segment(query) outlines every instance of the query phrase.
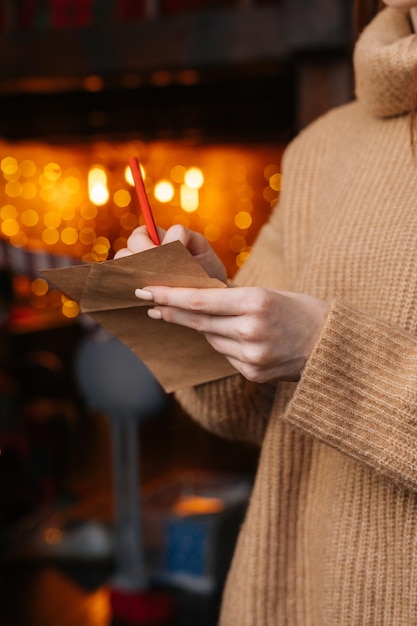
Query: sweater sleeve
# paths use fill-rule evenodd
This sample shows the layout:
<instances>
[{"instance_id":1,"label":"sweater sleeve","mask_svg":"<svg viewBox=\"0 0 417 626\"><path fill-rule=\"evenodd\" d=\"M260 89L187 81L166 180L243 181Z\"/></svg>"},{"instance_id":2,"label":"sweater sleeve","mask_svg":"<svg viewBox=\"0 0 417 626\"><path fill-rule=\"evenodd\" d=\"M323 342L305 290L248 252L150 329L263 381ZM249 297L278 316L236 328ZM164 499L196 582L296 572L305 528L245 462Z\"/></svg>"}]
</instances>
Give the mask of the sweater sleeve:
<instances>
[{"instance_id":1,"label":"sweater sleeve","mask_svg":"<svg viewBox=\"0 0 417 626\"><path fill-rule=\"evenodd\" d=\"M392 479L402 485L417 490L417 338L380 320L375 319L341 301L334 301L321 335L307 364L285 416L286 420L314 437L365 464L375 471Z\"/></svg>"},{"instance_id":2,"label":"sweater sleeve","mask_svg":"<svg viewBox=\"0 0 417 626\"><path fill-rule=\"evenodd\" d=\"M270 384L259 385L248 381L238 374L213 382L176 392L176 398L188 414L205 428L224 438L259 445L261 444L271 411L276 391L276 385Z\"/></svg>"}]
</instances>

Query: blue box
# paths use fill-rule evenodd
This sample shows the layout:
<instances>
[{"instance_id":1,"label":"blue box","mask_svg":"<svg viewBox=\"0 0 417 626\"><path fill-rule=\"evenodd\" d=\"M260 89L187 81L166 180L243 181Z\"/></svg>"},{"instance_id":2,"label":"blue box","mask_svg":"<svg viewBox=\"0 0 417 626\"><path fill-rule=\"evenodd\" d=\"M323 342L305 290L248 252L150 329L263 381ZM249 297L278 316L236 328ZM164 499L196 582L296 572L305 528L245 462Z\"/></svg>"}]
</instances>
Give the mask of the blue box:
<instances>
[{"instance_id":1,"label":"blue box","mask_svg":"<svg viewBox=\"0 0 417 626\"><path fill-rule=\"evenodd\" d=\"M229 567L239 530L244 517L252 487L251 480L244 476L199 472L186 472L175 475L170 475L147 489L143 496L143 530L146 560L150 579L156 582L177 586L192 591L210 593L219 588L223 583Z\"/></svg>"}]
</instances>

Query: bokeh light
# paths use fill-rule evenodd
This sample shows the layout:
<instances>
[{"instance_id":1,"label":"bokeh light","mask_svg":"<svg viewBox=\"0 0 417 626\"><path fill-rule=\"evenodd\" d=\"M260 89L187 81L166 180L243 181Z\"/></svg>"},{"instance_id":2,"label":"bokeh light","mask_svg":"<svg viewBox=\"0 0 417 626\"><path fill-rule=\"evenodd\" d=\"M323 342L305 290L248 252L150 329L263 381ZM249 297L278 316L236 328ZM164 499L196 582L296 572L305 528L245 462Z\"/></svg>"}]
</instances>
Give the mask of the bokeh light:
<instances>
[{"instance_id":1,"label":"bokeh light","mask_svg":"<svg viewBox=\"0 0 417 626\"><path fill-rule=\"evenodd\" d=\"M181 185L181 205L182 209L186 212L193 212L197 210L199 203L199 198L198 189L192 188L185 184Z\"/></svg>"},{"instance_id":2,"label":"bokeh light","mask_svg":"<svg viewBox=\"0 0 417 626\"><path fill-rule=\"evenodd\" d=\"M132 140L124 142L102 141L77 145L53 146L40 143L10 145L1 141L3 157L0 162L0 237L4 243L21 249L67 256L79 262L100 262L112 258L117 250L126 247L129 235L138 225L144 223L135 191L128 160L133 155L137 155L156 223L166 229L176 223L202 233L220 256L232 277L249 256L259 228L265 222L278 199L281 188L280 160L282 148L273 146L242 146L183 144L172 142L148 142ZM79 316L78 305L68 298L63 301L61 291L49 287L46 292L45 282L28 281L26 289L36 310L53 309L68 320ZM153 80L160 83L172 77L155 74Z\"/></svg>"},{"instance_id":3,"label":"bokeh light","mask_svg":"<svg viewBox=\"0 0 417 626\"><path fill-rule=\"evenodd\" d=\"M107 178L106 173L104 169L100 167L92 167L88 173L88 186L89 198L92 203L98 206L106 204L109 198L109 192L107 186Z\"/></svg>"},{"instance_id":4,"label":"bokeh light","mask_svg":"<svg viewBox=\"0 0 417 626\"><path fill-rule=\"evenodd\" d=\"M204 182L204 177L202 172L199 168L193 167L185 172L184 179L185 184L189 187L193 189L200 189Z\"/></svg>"},{"instance_id":5,"label":"bokeh light","mask_svg":"<svg viewBox=\"0 0 417 626\"><path fill-rule=\"evenodd\" d=\"M162 180L155 184L154 195L157 200L162 203L166 203L171 201L174 195L174 188L170 181Z\"/></svg>"}]
</instances>

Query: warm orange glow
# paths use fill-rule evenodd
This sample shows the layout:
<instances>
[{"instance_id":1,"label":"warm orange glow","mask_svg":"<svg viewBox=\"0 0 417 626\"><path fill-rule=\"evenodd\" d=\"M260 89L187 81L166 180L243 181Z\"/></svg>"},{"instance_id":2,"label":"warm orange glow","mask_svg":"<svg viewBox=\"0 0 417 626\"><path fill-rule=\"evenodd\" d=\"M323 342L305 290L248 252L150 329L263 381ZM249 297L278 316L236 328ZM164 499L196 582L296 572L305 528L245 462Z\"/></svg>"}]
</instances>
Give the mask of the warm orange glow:
<instances>
[{"instance_id":1,"label":"warm orange glow","mask_svg":"<svg viewBox=\"0 0 417 626\"><path fill-rule=\"evenodd\" d=\"M93 250L95 254L99 257L104 258L106 258L108 251L110 247L110 243L108 239L105 237L98 237L94 242L93 246Z\"/></svg>"},{"instance_id":2,"label":"warm orange glow","mask_svg":"<svg viewBox=\"0 0 417 626\"><path fill-rule=\"evenodd\" d=\"M92 92L97 92L103 89L104 83L103 79L98 76L92 75L87 77L86 77L84 81L84 86L87 91Z\"/></svg>"},{"instance_id":3,"label":"warm orange glow","mask_svg":"<svg viewBox=\"0 0 417 626\"><path fill-rule=\"evenodd\" d=\"M215 224L211 224L205 228L203 233L206 239L211 242L219 240L221 236L222 232L221 228L217 225Z\"/></svg>"},{"instance_id":4,"label":"warm orange glow","mask_svg":"<svg viewBox=\"0 0 417 626\"><path fill-rule=\"evenodd\" d=\"M92 593L91 593L88 599L88 604L86 604L86 611L87 617L84 623L92 624L90 626L109 626L112 620L111 613L111 606L107 589L101 589Z\"/></svg>"},{"instance_id":5,"label":"warm orange glow","mask_svg":"<svg viewBox=\"0 0 417 626\"><path fill-rule=\"evenodd\" d=\"M126 166L124 172L124 177L126 181L129 185L134 186L134 182L133 177L131 170L129 166Z\"/></svg>"},{"instance_id":6,"label":"warm orange glow","mask_svg":"<svg viewBox=\"0 0 417 626\"><path fill-rule=\"evenodd\" d=\"M21 216L21 220L24 225L30 227L35 226L39 221L39 216L35 210L31 209L26 209L22 214Z\"/></svg>"},{"instance_id":7,"label":"warm orange glow","mask_svg":"<svg viewBox=\"0 0 417 626\"><path fill-rule=\"evenodd\" d=\"M179 224L187 228L191 227L190 226L190 219L188 215L187 214L181 213L182 214L177 214L174 216L173 223L175 224Z\"/></svg>"},{"instance_id":8,"label":"warm orange glow","mask_svg":"<svg viewBox=\"0 0 417 626\"><path fill-rule=\"evenodd\" d=\"M95 230L89 227L84 227L79 233L79 239L81 243L87 246L89 246L94 242L96 238L96 234Z\"/></svg>"},{"instance_id":9,"label":"warm orange glow","mask_svg":"<svg viewBox=\"0 0 417 626\"><path fill-rule=\"evenodd\" d=\"M118 237L113 243L113 247L116 252L123 248L126 248L127 246L127 237Z\"/></svg>"},{"instance_id":10,"label":"warm orange glow","mask_svg":"<svg viewBox=\"0 0 417 626\"><path fill-rule=\"evenodd\" d=\"M87 203L85 203L80 206L79 211L81 216L86 220L93 220L96 218L97 214L97 209L93 204Z\"/></svg>"},{"instance_id":11,"label":"warm orange glow","mask_svg":"<svg viewBox=\"0 0 417 626\"><path fill-rule=\"evenodd\" d=\"M164 70L160 70L155 72L151 75L150 80L153 85L158 87L161 86L165 86L171 83L172 81L172 77L170 72Z\"/></svg>"},{"instance_id":12,"label":"warm orange glow","mask_svg":"<svg viewBox=\"0 0 417 626\"><path fill-rule=\"evenodd\" d=\"M49 163L44 167L43 174L46 180L51 181L55 181L60 177L62 172L61 167L56 163L52 162L50 163Z\"/></svg>"},{"instance_id":13,"label":"warm orange glow","mask_svg":"<svg viewBox=\"0 0 417 626\"><path fill-rule=\"evenodd\" d=\"M25 177L29 178L35 175L37 170L35 163L31 160L27 159L23 159L20 164L20 168L21 174Z\"/></svg>"},{"instance_id":14,"label":"warm orange glow","mask_svg":"<svg viewBox=\"0 0 417 626\"><path fill-rule=\"evenodd\" d=\"M185 172L186 174L186 169L184 166L180 165L176 165L171 169L171 173L170 174L173 181L180 184L184 182Z\"/></svg>"},{"instance_id":15,"label":"warm orange glow","mask_svg":"<svg viewBox=\"0 0 417 626\"><path fill-rule=\"evenodd\" d=\"M271 204L276 202L278 198L278 194L276 190L275 192L270 186L264 188L263 194L263 198L268 202Z\"/></svg>"},{"instance_id":16,"label":"warm orange glow","mask_svg":"<svg viewBox=\"0 0 417 626\"><path fill-rule=\"evenodd\" d=\"M36 197L37 191L36 186L31 182L27 181L22 184L21 191L21 196L26 200L31 200Z\"/></svg>"},{"instance_id":17,"label":"warm orange glow","mask_svg":"<svg viewBox=\"0 0 417 626\"><path fill-rule=\"evenodd\" d=\"M35 295L40 296L45 295L48 291L49 287L47 281L41 278L37 278L32 281L31 288L32 291Z\"/></svg>"},{"instance_id":18,"label":"warm orange glow","mask_svg":"<svg viewBox=\"0 0 417 626\"><path fill-rule=\"evenodd\" d=\"M56 244L59 240L60 239L58 230L54 228L46 228L42 233L42 240L47 246L51 245Z\"/></svg>"},{"instance_id":19,"label":"warm orange glow","mask_svg":"<svg viewBox=\"0 0 417 626\"><path fill-rule=\"evenodd\" d=\"M49 211L44 215L43 219L43 223L44 223L46 227L54 228L58 228L60 226L61 222L62 221L60 216L57 212L53 211Z\"/></svg>"},{"instance_id":20,"label":"warm orange glow","mask_svg":"<svg viewBox=\"0 0 417 626\"><path fill-rule=\"evenodd\" d=\"M120 219L120 223L121 227L125 229L127 231L131 231L135 229L138 224L138 217L130 213L125 213Z\"/></svg>"},{"instance_id":21,"label":"warm orange glow","mask_svg":"<svg viewBox=\"0 0 417 626\"><path fill-rule=\"evenodd\" d=\"M103 141L64 146L33 143L11 145L0 141L3 157L0 162L0 236L12 245L77 258L86 262L98 262L111 258L118 249L124 247L130 234L143 220L134 190L130 169L127 165L129 156L137 155L148 195L154 202L152 207L157 225L165 229L177 222L202 233L212 243L232 276L249 254L251 245L260 226L267 218L279 195L281 178L277 149L273 147L211 145L199 145L170 141L145 142L137 139L123 142ZM44 296L33 296L37 306L52 306L50 292ZM63 303L54 304L60 311ZM165 79L161 74L156 80ZM146 171L141 162L146 163Z\"/></svg>"},{"instance_id":22,"label":"warm orange glow","mask_svg":"<svg viewBox=\"0 0 417 626\"><path fill-rule=\"evenodd\" d=\"M22 187L21 183L17 181L10 181L6 184L5 189L5 194L11 198L16 198L21 195Z\"/></svg>"},{"instance_id":23,"label":"warm orange glow","mask_svg":"<svg viewBox=\"0 0 417 626\"><path fill-rule=\"evenodd\" d=\"M191 188L184 184L181 187L181 208L186 212L193 212L197 210L199 203L199 198L198 189Z\"/></svg>"},{"instance_id":24,"label":"warm orange glow","mask_svg":"<svg viewBox=\"0 0 417 626\"><path fill-rule=\"evenodd\" d=\"M188 85L192 85L197 84L200 80L200 75L196 70L192 70L190 69L188 70L184 70L179 72L177 76L178 82L182 84Z\"/></svg>"},{"instance_id":25,"label":"warm orange glow","mask_svg":"<svg viewBox=\"0 0 417 626\"><path fill-rule=\"evenodd\" d=\"M169 181L165 180L161 180L155 185L154 192L155 197L158 201L162 203L166 203L171 201L174 195L174 190L173 186Z\"/></svg>"},{"instance_id":26,"label":"warm orange glow","mask_svg":"<svg viewBox=\"0 0 417 626\"><path fill-rule=\"evenodd\" d=\"M193 167L186 171L184 178L184 182L189 187L193 189L200 189L204 182L204 177L202 172L199 168Z\"/></svg>"},{"instance_id":27,"label":"warm orange glow","mask_svg":"<svg viewBox=\"0 0 417 626\"><path fill-rule=\"evenodd\" d=\"M102 206L102 205L106 204L109 198L109 193L106 187L100 183L95 184L90 186L89 192L89 196L91 201L98 206Z\"/></svg>"},{"instance_id":28,"label":"warm orange glow","mask_svg":"<svg viewBox=\"0 0 417 626\"><path fill-rule=\"evenodd\" d=\"M64 316L71 319L75 318L79 315L80 311L78 304L75 301L71 300L67 300L63 303L62 308L62 312Z\"/></svg>"},{"instance_id":29,"label":"warm orange glow","mask_svg":"<svg viewBox=\"0 0 417 626\"><path fill-rule=\"evenodd\" d=\"M0 210L0 215L1 219L5 220L8 219L16 219L18 214L16 207L12 205L8 204L3 206Z\"/></svg>"},{"instance_id":30,"label":"warm orange glow","mask_svg":"<svg viewBox=\"0 0 417 626\"><path fill-rule=\"evenodd\" d=\"M24 247L27 245L28 241L26 234L21 231L19 231L14 235L10 236L10 243L14 246L19 248Z\"/></svg>"},{"instance_id":31,"label":"warm orange glow","mask_svg":"<svg viewBox=\"0 0 417 626\"><path fill-rule=\"evenodd\" d=\"M246 240L244 237L236 235L230 239L229 244L230 249L237 253L240 253L246 245Z\"/></svg>"},{"instance_id":32,"label":"warm orange glow","mask_svg":"<svg viewBox=\"0 0 417 626\"><path fill-rule=\"evenodd\" d=\"M124 172L124 176L125 180L129 185L134 186L134 181L132 173L129 164L127 167L126 165ZM145 182L146 175L146 172L142 164L140 162L139 165L142 177Z\"/></svg>"},{"instance_id":33,"label":"warm orange glow","mask_svg":"<svg viewBox=\"0 0 417 626\"><path fill-rule=\"evenodd\" d=\"M16 221L16 220L10 218L5 220L1 226L1 230L3 234L9 237L16 235L19 230L19 227Z\"/></svg>"},{"instance_id":34,"label":"warm orange glow","mask_svg":"<svg viewBox=\"0 0 417 626\"><path fill-rule=\"evenodd\" d=\"M220 513L224 508L224 503L220 498L196 496L182 496L173 506L173 512L178 515L182 516L189 515L198 515Z\"/></svg>"},{"instance_id":35,"label":"warm orange glow","mask_svg":"<svg viewBox=\"0 0 417 626\"><path fill-rule=\"evenodd\" d=\"M62 539L62 532L59 528L49 527L44 530L43 535L44 540L47 544L51 544L52 545L61 543Z\"/></svg>"},{"instance_id":36,"label":"warm orange glow","mask_svg":"<svg viewBox=\"0 0 417 626\"><path fill-rule=\"evenodd\" d=\"M213 217L216 213L216 207L211 205L199 205L198 209L197 210L198 216L212 223Z\"/></svg>"},{"instance_id":37,"label":"warm orange glow","mask_svg":"<svg viewBox=\"0 0 417 626\"><path fill-rule=\"evenodd\" d=\"M107 178L106 173L104 169L99 167L94 167L90 169L88 176L88 188L90 201L97 206L101 206L107 203L109 196L109 192L107 186Z\"/></svg>"},{"instance_id":38,"label":"warm orange glow","mask_svg":"<svg viewBox=\"0 0 417 626\"><path fill-rule=\"evenodd\" d=\"M66 205L60 207L60 215L63 220L68 221L72 220L75 217L76 213L76 208L70 204L66 204Z\"/></svg>"},{"instance_id":39,"label":"warm orange glow","mask_svg":"<svg viewBox=\"0 0 417 626\"><path fill-rule=\"evenodd\" d=\"M265 179L269 180L272 176L280 171L280 168L278 164L274 163L269 163L264 169L264 175Z\"/></svg>"},{"instance_id":40,"label":"warm orange glow","mask_svg":"<svg viewBox=\"0 0 417 626\"><path fill-rule=\"evenodd\" d=\"M254 210L254 206L252 200L248 198L244 197L242 199L242 197L238 199L236 203L236 207L237 211L244 211L250 213Z\"/></svg>"},{"instance_id":41,"label":"warm orange glow","mask_svg":"<svg viewBox=\"0 0 417 626\"><path fill-rule=\"evenodd\" d=\"M39 310L44 309L46 309L49 305L49 300L47 296L45 295L39 295L31 299L31 306Z\"/></svg>"},{"instance_id":42,"label":"warm orange glow","mask_svg":"<svg viewBox=\"0 0 417 626\"><path fill-rule=\"evenodd\" d=\"M80 181L77 177L73 176L66 176L68 177L64 178L62 186L65 193L69 195L73 195L79 192L80 188Z\"/></svg>"},{"instance_id":43,"label":"warm orange glow","mask_svg":"<svg viewBox=\"0 0 417 626\"><path fill-rule=\"evenodd\" d=\"M0 164L1 170L2 170L4 174L15 174L18 170L18 163L16 159L12 157L9 156L2 159Z\"/></svg>"},{"instance_id":44,"label":"warm orange glow","mask_svg":"<svg viewBox=\"0 0 417 626\"><path fill-rule=\"evenodd\" d=\"M245 262L248 258L250 254L250 250L246 250L238 254L236 258L236 264L239 268L242 267Z\"/></svg>"},{"instance_id":45,"label":"warm orange glow","mask_svg":"<svg viewBox=\"0 0 417 626\"><path fill-rule=\"evenodd\" d=\"M244 230L250 227L252 223L252 219L251 214L244 211L240 211L235 217L235 224L239 229Z\"/></svg>"},{"instance_id":46,"label":"warm orange glow","mask_svg":"<svg viewBox=\"0 0 417 626\"><path fill-rule=\"evenodd\" d=\"M62 295L61 292L56 289L51 289L48 293L48 301L49 305L55 308L60 308L62 304L63 300L65 300Z\"/></svg>"},{"instance_id":47,"label":"warm orange glow","mask_svg":"<svg viewBox=\"0 0 417 626\"><path fill-rule=\"evenodd\" d=\"M119 207L126 207L130 204L131 200L131 196L129 192L127 190L123 189L119 189L114 193L113 200L115 204Z\"/></svg>"},{"instance_id":48,"label":"warm orange glow","mask_svg":"<svg viewBox=\"0 0 417 626\"><path fill-rule=\"evenodd\" d=\"M271 188L276 191L280 191L281 189L281 179L282 177L280 173L275 173L270 177L269 182Z\"/></svg>"},{"instance_id":49,"label":"warm orange glow","mask_svg":"<svg viewBox=\"0 0 417 626\"><path fill-rule=\"evenodd\" d=\"M54 202L57 198L57 192L55 188L51 185L47 186L45 185L41 187L40 193L40 197L46 202L50 203Z\"/></svg>"},{"instance_id":50,"label":"warm orange glow","mask_svg":"<svg viewBox=\"0 0 417 626\"><path fill-rule=\"evenodd\" d=\"M71 245L75 244L78 240L78 232L75 228L71 227L66 227L61 233L61 239L65 245Z\"/></svg>"}]
</instances>

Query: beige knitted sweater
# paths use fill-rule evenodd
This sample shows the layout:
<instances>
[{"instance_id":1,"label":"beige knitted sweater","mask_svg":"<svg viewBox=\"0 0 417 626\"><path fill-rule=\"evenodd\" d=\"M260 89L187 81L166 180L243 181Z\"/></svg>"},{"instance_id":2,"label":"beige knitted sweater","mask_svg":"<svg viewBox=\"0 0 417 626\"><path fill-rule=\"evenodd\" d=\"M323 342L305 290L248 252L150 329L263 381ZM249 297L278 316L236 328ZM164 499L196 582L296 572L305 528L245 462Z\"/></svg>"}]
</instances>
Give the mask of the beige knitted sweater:
<instances>
[{"instance_id":1,"label":"beige knitted sweater","mask_svg":"<svg viewBox=\"0 0 417 626\"><path fill-rule=\"evenodd\" d=\"M417 626L417 162L412 159L407 115L412 68L417 61L417 41L405 12L389 8L383 10L358 40L354 57L358 100L331 111L305 130L286 150L283 163L283 187L280 202L267 225L261 231L253 253L237 277L237 282L305 292L332 302L330 315L298 384L255 385L237 375L177 394L187 411L204 426L226 437L254 441L261 445L259 467L246 519L242 528L225 591L220 623L224 626Z\"/></svg>"}]
</instances>

